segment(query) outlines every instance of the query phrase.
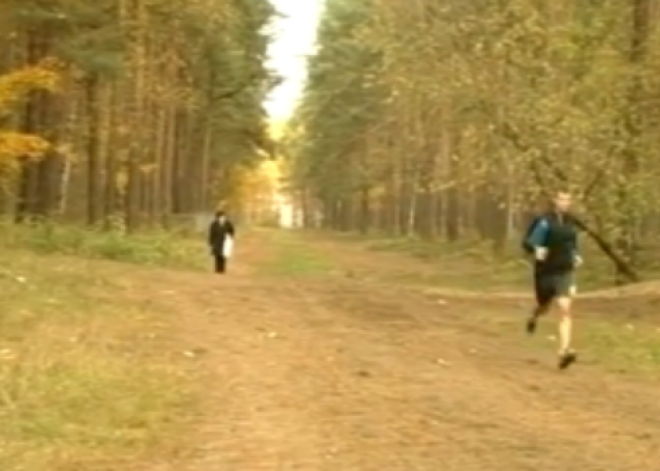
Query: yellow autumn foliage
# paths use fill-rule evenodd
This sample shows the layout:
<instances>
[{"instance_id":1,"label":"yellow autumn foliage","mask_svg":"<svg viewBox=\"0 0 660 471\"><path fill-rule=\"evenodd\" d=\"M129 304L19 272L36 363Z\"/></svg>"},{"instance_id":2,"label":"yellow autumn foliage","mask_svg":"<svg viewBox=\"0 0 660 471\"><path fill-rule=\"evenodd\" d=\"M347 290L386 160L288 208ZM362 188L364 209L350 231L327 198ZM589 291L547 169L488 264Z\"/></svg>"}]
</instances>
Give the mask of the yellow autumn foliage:
<instances>
[{"instance_id":1,"label":"yellow autumn foliage","mask_svg":"<svg viewBox=\"0 0 660 471\"><path fill-rule=\"evenodd\" d=\"M20 156L24 156L30 158L37 158L44 154L49 149L50 145L47 141L38 136L8 131L0 131L0 161L12 160Z\"/></svg>"},{"instance_id":2,"label":"yellow autumn foliage","mask_svg":"<svg viewBox=\"0 0 660 471\"><path fill-rule=\"evenodd\" d=\"M273 161L266 161L255 167L238 167L233 169L229 178L223 176L223 184L226 189L225 198L218 202L217 209L224 209L228 207L249 206L254 208L258 207L263 208L272 205L276 197L281 177L278 163Z\"/></svg>"},{"instance_id":3,"label":"yellow autumn foliage","mask_svg":"<svg viewBox=\"0 0 660 471\"><path fill-rule=\"evenodd\" d=\"M4 75L0 75L0 112L3 112L24 98L26 94L35 89L54 91L57 87L59 76L51 64L45 63L44 65L32 66L28 66L21 69Z\"/></svg>"},{"instance_id":4,"label":"yellow autumn foliage","mask_svg":"<svg viewBox=\"0 0 660 471\"><path fill-rule=\"evenodd\" d=\"M246 169L242 172L238 181L239 188L238 193L240 200L244 202L264 202L268 204L272 201L277 191L280 176L278 164L273 161L263 161L257 168L251 169Z\"/></svg>"},{"instance_id":5,"label":"yellow autumn foliage","mask_svg":"<svg viewBox=\"0 0 660 471\"><path fill-rule=\"evenodd\" d=\"M21 102L29 92L36 89L50 91L55 91L58 84L59 76L53 64L47 62L36 66L28 66L13 72L0 76L0 115L10 112L11 108ZM42 137L5 130L0 130L0 161L9 164L13 164L13 160L19 157L40 158L49 148L49 143Z\"/></svg>"}]
</instances>

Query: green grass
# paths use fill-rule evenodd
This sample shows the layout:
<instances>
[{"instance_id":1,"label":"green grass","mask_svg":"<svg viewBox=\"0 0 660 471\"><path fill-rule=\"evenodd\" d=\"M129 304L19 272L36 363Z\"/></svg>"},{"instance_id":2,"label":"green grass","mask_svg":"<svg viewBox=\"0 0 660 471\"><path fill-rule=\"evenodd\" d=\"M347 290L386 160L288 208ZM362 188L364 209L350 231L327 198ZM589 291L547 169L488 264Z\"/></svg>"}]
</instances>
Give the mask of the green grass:
<instances>
[{"instance_id":1,"label":"green grass","mask_svg":"<svg viewBox=\"0 0 660 471\"><path fill-rule=\"evenodd\" d=\"M315 249L313 245L300 238L298 234L284 231L275 231L271 233L268 241L274 253L273 257L261 266L262 273L266 275L282 277L306 277L324 275L330 274L333 270L334 266L332 262L326 255Z\"/></svg>"},{"instance_id":2,"label":"green grass","mask_svg":"<svg viewBox=\"0 0 660 471\"><path fill-rule=\"evenodd\" d=\"M0 268L0 292L3 296L0 320L0 468L4 471L93 471L124 469L154 453L160 456L177 455L181 441L176 438L186 428L185 419L195 404L194 381L188 371L183 358L179 360L169 335L177 330L168 324L173 320L172 314L141 301L130 289L130 269L72 258L3 249L0 253L3 262Z\"/></svg>"},{"instance_id":3,"label":"green grass","mask_svg":"<svg viewBox=\"0 0 660 471\"><path fill-rule=\"evenodd\" d=\"M642 319L633 323L609 313L588 311L578 302L575 309L574 344L580 355L580 363L592 365L604 371L660 381L660 327L652 323L653 316L650 312L641 314ZM524 322L532 304L531 301L522 305L491 303L488 310L476 309L469 312L470 319L478 325L478 329L491 337L498 337L501 344L517 345L546 357L551 367L557 347L557 316L553 313L543 319L535 335L529 338L524 332Z\"/></svg>"},{"instance_id":4,"label":"green grass","mask_svg":"<svg viewBox=\"0 0 660 471\"><path fill-rule=\"evenodd\" d=\"M660 323L653 321L655 313L641 309L635 314L639 317L633 321L609 312L599 312L598 308L581 305L579 299L575 307L574 344L580 353L581 361L598 367L608 372L632 375L649 379L660 379ZM521 305L492 303L490 309L470 311L470 318L479 324L479 329L501 338L501 342L520 343L533 351L547 354L549 362L557 350L557 317L555 313L551 313L541 321L537 334L529 338L523 332L524 321L532 305L531 300Z\"/></svg>"},{"instance_id":5,"label":"green grass","mask_svg":"<svg viewBox=\"0 0 660 471\"><path fill-rule=\"evenodd\" d=\"M4 223L0 225L0 244L7 249L27 250L41 254L60 254L127 262L139 264L178 268L201 269L208 263L206 251L202 243L202 236L197 240L162 231L152 231L147 233L127 235L119 230L102 231L83 227L52 224L42 224L30 226L20 226Z\"/></svg>"},{"instance_id":6,"label":"green grass","mask_svg":"<svg viewBox=\"0 0 660 471\"><path fill-rule=\"evenodd\" d=\"M646 322L637 324L596 321L591 320L584 323L581 341L584 345L585 352L610 369L617 372L638 374L660 378L660 330Z\"/></svg>"},{"instance_id":7,"label":"green grass","mask_svg":"<svg viewBox=\"0 0 660 471\"><path fill-rule=\"evenodd\" d=\"M375 257L382 253L399 254L424 263L417 268L412 265L402 267L393 266L392 270L382 274L391 282L410 284L422 284L449 288L485 291L518 290L529 285L530 265L521 257L495 256L491 245L485 241L467 240L456 243L450 243L440 240L430 241L414 237L400 238L392 238L371 236L363 237L352 235L342 235L336 239L347 244L359 245Z\"/></svg>"},{"instance_id":8,"label":"green grass","mask_svg":"<svg viewBox=\"0 0 660 471\"><path fill-rule=\"evenodd\" d=\"M375 252L393 252L407 255L438 266L438 273L431 281L458 288L474 287L475 281L491 290L507 290L525 288L529 286L530 266L521 249L513 243L501 253L497 253L489 242L470 239L454 243L441 240L428 241L417 238L371 238L361 239L368 249ZM614 285L614 269L611 262L587 239L582 245L586 264L578 271L578 281L581 291L610 287ZM641 270L641 275L646 279L653 279L660 276L660 269L650 265ZM346 242L361 240L348 238Z\"/></svg>"}]
</instances>

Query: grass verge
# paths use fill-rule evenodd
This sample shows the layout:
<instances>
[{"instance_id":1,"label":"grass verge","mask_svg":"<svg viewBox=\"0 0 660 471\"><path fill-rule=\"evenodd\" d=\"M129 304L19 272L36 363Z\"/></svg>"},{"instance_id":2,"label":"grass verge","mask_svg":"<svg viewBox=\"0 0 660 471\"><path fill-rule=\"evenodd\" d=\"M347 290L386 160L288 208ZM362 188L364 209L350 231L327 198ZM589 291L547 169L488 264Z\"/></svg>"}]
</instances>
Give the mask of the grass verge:
<instances>
[{"instance_id":1,"label":"grass verge","mask_svg":"<svg viewBox=\"0 0 660 471\"><path fill-rule=\"evenodd\" d=\"M618 373L636 374L660 380L660 328L654 326L647 322L637 323L589 320L584 323L580 340L584 347L585 353L599 363Z\"/></svg>"},{"instance_id":2,"label":"grass verge","mask_svg":"<svg viewBox=\"0 0 660 471\"><path fill-rule=\"evenodd\" d=\"M428 280L445 286L463 289L473 287L478 280L479 285L488 286L488 290L517 290L521 288L528 289L531 268L520 247L513 243L502 252L495 251L491 242L474 239L468 239L457 242L448 242L444 240L426 240L413 237L403 238L345 235L336 237L326 234L325 237L331 237L349 244L361 245L369 251L407 255L431 265L436 265L437 269ZM615 271L612 264L586 236L581 245L586 264L578 271L578 280L581 291L614 287ZM639 270L643 279L653 279L660 277L660 269L652 264L648 263Z\"/></svg>"},{"instance_id":3,"label":"grass verge","mask_svg":"<svg viewBox=\"0 0 660 471\"><path fill-rule=\"evenodd\" d=\"M649 304L633 297L628 300L620 300L615 303L577 301L575 308L574 344L580 353L580 363L591 365L612 373L631 375L647 379L660 380L660 326ZM524 330L524 324L533 304L531 298L528 302L498 301L488 300L489 310L483 310L476 301L469 313L470 319L478 324L479 329L500 338L501 342L522 343L533 352L545 353L549 362L553 361L557 346L557 337L558 319L554 312L543 318L535 335L529 338ZM620 308L621 304L626 304L626 312Z\"/></svg>"},{"instance_id":4,"label":"grass verge","mask_svg":"<svg viewBox=\"0 0 660 471\"><path fill-rule=\"evenodd\" d=\"M308 243L295 232L281 231L271 231L267 243L270 244L273 255L270 259L261 264L261 272L265 275L283 277L306 277L330 274L334 268L332 261L324 254L314 248L313 244Z\"/></svg>"},{"instance_id":5,"label":"grass verge","mask_svg":"<svg viewBox=\"0 0 660 471\"><path fill-rule=\"evenodd\" d=\"M121 261L139 264L176 268L203 269L208 263L207 252L199 240L188 239L181 236L163 231L153 231L140 234L128 235L118 230L101 231L83 227L52 224L48 223L28 226L21 226L2 222L0 226L0 245L9 249L28 250L40 254L60 254Z\"/></svg>"},{"instance_id":6,"label":"grass verge","mask_svg":"<svg viewBox=\"0 0 660 471\"><path fill-rule=\"evenodd\" d=\"M0 316L0 468L4 471L98 471L128 469L149 455L173 458L182 451L179 434L185 427L195 396L185 359L179 359L168 336L176 331L169 323L170 315L129 292L125 269L77 259L3 251L0 272L0 291L2 295L2 311Z\"/></svg>"}]
</instances>

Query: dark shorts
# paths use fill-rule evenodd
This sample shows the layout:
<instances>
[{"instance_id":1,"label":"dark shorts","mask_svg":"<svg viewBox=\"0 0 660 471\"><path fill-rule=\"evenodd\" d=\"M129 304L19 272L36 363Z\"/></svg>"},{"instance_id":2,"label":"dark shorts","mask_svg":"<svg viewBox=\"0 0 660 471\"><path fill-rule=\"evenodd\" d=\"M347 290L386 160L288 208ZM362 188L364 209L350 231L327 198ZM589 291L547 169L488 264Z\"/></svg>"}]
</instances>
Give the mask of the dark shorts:
<instances>
[{"instance_id":1,"label":"dark shorts","mask_svg":"<svg viewBox=\"0 0 660 471\"><path fill-rule=\"evenodd\" d=\"M571 297L575 289L575 281L573 272L565 272L561 273L535 273L534 285L536 298L538 305L543 306L548 304L558 297Z\"/></svg>"}]
</instances>

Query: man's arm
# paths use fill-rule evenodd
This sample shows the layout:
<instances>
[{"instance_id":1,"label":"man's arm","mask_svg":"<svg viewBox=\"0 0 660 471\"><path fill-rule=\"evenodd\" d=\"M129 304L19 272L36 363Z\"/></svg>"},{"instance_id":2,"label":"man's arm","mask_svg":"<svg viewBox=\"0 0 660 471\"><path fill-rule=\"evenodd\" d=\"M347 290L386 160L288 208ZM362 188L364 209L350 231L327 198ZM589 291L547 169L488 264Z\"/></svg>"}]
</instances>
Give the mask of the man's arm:
<instances>
[{"instance_id":1,"label":"man's arm","mask_svg":"<svg viewBox=\"0 0 660 471\"><path fill-rule=\"evenodd\" d=\"M228 221L226 226L226 230L229 235L233 238L235 237L235 229L234 224Z\"/></svg>"},{"instance_id":2,"label":"man's arm","mask_svg":"<svg viewBox=\"0 0 660 471\"><path fill-rule=\"evenodd\" d=\"M578 244L578 239L576 236L572 250L573 259L576 265L577 266L581 265L583 261L583 260L580 254Z\"/></svg>"},{"instance_id":3,"label":"man's arm","mask_svg":"<svg viewBox=\"0 0 660 471\"><path fill-rule=\"evenodd\" d=\"M536 259L541 261L545 259L547 255L547 247L545 246L549 229L549 225L546 219L544 218L538 221L529 235L527 239L527 244L535 249L534 251Z\"/></svg>"}]
</instances>

